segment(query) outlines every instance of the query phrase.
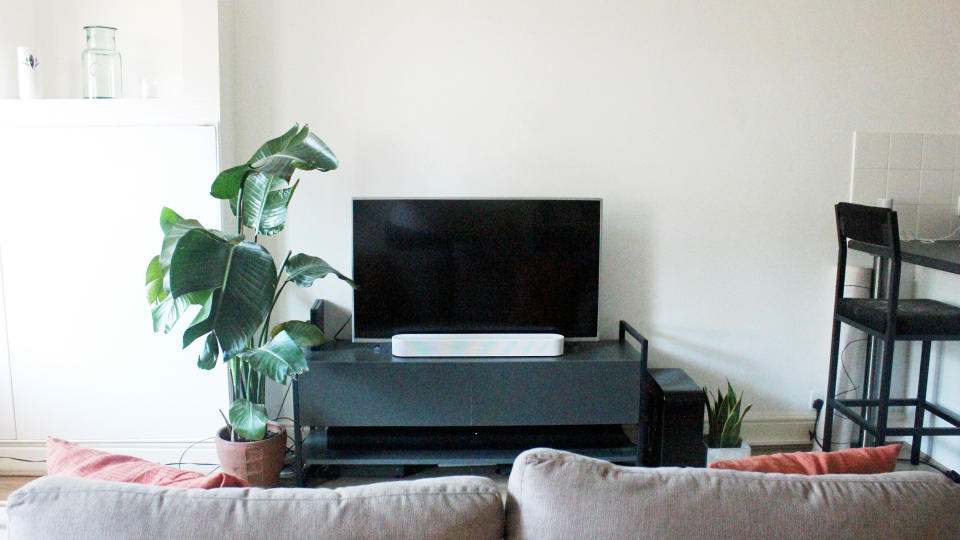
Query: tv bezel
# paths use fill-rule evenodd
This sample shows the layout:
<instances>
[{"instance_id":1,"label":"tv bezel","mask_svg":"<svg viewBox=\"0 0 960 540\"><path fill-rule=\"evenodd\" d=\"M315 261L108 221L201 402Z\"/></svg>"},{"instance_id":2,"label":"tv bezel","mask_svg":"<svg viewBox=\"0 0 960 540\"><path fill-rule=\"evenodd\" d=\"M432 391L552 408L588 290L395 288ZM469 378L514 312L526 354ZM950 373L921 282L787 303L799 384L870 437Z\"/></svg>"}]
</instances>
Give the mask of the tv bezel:
<instances>
[{"instance_id":1,"label":"tv bezel","mask_svg":"<svg viewBox=\"0 0 960 540\"><path fill-rule=\"evenodd\" d=\"M572 337L564 336L564 342L588 342L599 341L601 296L600 292L603 263L602 259L603 247L603 199L586 197L351 197L350 235L351 241L351 275L356 276L355 263L353 221L353 203L358 200L391 201L443 200L450 201L595 201L599 203L599 219L597 266L597 302L596 325L593 336ZM356 338L356 320L355 299L356 291L351 293L351 333L352 341L356 343L390 343L393 337L379 338ZM437 334L442 334L442 332L431 332Z\"/></svg>"}]
</instances>

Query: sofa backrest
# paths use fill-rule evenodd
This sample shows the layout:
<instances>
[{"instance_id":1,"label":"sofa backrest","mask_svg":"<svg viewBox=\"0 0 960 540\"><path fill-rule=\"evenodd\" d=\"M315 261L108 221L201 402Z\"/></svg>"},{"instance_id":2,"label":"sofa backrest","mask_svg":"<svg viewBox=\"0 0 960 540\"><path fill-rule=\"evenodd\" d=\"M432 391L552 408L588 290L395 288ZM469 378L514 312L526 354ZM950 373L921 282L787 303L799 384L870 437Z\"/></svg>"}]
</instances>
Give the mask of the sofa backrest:
<instances>
[{"instance_id":1,"label":"sofa backrest","mask_svg":"<svg viewBox=\"0 0 960 540\"><path fill-rule=\"evenodd\" d=\"M461 476L390 482L334 489L269 489L252 488L188 489L59 477L42 477L16 491L8 498L8 531L10 539L66 538L103 539L159 538L181 539L220 538L243 539L282 538L440 538L493 539L502 537L503 525L502 497L496 485L486 478Z\"/></svg>"},{"instance_id":2,"label":"sofa backrest","mask_svg":"<svg viewBox=\"0 0 960 540\"><path fill-rule=\"evenodd\" d=\"M506 538L527 539L574 538L857 538L960 538L960 487L935 472L898 472L874 475L835 475L813 476L756 473L726 470L665 468L656 469L625 467L557 450L535 449L522 453L516 460L508 482Z\"/></svg>"}]
</instances>

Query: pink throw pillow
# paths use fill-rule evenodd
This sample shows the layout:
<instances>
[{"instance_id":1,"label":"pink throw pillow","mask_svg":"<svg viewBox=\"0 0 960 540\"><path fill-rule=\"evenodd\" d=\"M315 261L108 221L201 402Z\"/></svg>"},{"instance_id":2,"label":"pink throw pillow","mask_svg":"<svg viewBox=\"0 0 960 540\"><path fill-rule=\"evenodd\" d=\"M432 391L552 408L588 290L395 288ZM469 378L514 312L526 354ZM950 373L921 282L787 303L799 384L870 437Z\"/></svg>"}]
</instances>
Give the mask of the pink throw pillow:
<instances>
[{"instance_id":1,"label":"pink throw pillow","mask_svg":"<svg viewBox=\"0 0 960 540\"><path fill-rule=\"evenodd\" d=\"M879 447L856 448L831 452L801 452L756 456L739 459L718 461L710 464L709 468L775 473L812 475L831 474L872 474L890 472L894 470L901 447L900 443Z\"/></svg>"},{"instance_id":2,"label":"pink throw pillow","mask_svg":"<svg viewBox=\"0 0 960 540\"><path fill-rule=\"evenodd\" d=\"M192 471L186 471L130 456L118 455L82 447L64 440L48 437L46 442L47 458L47 473L51 475L177 487L196 488L249 487L244 480L222 472L206 475Z\"/></svg>"}]
</instances>

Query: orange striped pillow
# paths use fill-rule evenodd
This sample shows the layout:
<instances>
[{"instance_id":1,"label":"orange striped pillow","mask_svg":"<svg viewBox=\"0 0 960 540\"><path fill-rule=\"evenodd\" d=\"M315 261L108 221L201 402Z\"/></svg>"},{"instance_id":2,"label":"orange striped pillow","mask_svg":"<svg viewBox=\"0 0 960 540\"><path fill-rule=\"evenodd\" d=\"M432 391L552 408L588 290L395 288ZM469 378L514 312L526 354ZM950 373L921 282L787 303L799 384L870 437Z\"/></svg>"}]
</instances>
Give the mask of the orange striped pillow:
<instances>
[{"instance_id":1,"label":"orange striped pillow","mask_svg":"<svg viewBox=\"0 0 960 540\"><path fill-rule=\"evenodd\" d=\"M244 487L249 486L244 480L222 472L205 476L198 472L182 470L130 456L112 454L94 449L85 448L64 440L48 437L46 442L47 458L47 473L51 475L177 487L197 488Z\"/></svg>"},{"instance_id":2,"label":"orange striped pillow","mask_svg":"<svg viewBox=\"0 0 960 540\"><path fill-rule=\"evenodd\" d=\"M815 475L830 474L870 474L892 472L896 465L896 461L901 449L900 443L879 447L856 448L831 452L801 452L756 456L740 459L719 461L709 464L710 468L773 473Z\"/></svg>"}]
</instances>

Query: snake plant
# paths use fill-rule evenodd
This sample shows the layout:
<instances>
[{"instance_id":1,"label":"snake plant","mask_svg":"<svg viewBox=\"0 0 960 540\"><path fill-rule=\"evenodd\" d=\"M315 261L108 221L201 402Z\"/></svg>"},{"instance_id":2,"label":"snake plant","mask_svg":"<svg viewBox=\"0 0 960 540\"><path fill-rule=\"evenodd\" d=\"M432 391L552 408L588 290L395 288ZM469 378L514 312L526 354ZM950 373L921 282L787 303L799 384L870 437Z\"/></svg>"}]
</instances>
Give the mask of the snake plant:
<instances>
[{"instance_id":1,"label":"snake plant","mask_svg":"<svg viewBox=\"0 0 960 540\"><path fill-rule=\"evenodd\" d=\"M728 390L724 396L719 388L716 397L712 402L706 387L702 388L708 415L709 429L707 439L707 446L713 448L723 448L738 447L741 443L740 432L743 418L753 405L748 405L742 409L742 391L739 398L728 380Z\"/></svg>"},{"instance_id":2,"label":"snake plant","mask_svg":"<svg viewBox=\"0 0 960 540\"><path fill-rule=\"evenodd\" d=\"M282 384L309 368L301 348L321 344L325 339L322 330L304 321L287 321L271 327L270 316L283 290L290 282L303 288L330 274L353 286L354 282L319 258L302 253L287 253L278 269L270 252L257 242L258 237L274 235L284 229L288 206L300 180L290 183L295 170L334 170L339 161L330 148L305 125L301 130L297 124L286 133L263 144L246 163L221 171L210 188L213 198L227 200L238 224L234 233L204 227L198 221L184 218L165 206L160 214L160 226L164 236L160 253L149 262L146 274L147 299L151 307L154 331L168 333L192 305L200 309L182 335L183 348L203 337L203 346L197 362L200 369L214 369L220 357L228 367L231 391L229 422L234 433L247 440L264 439L267 419L265 404L265 376Z\"/></svg>"}]
</instances>

